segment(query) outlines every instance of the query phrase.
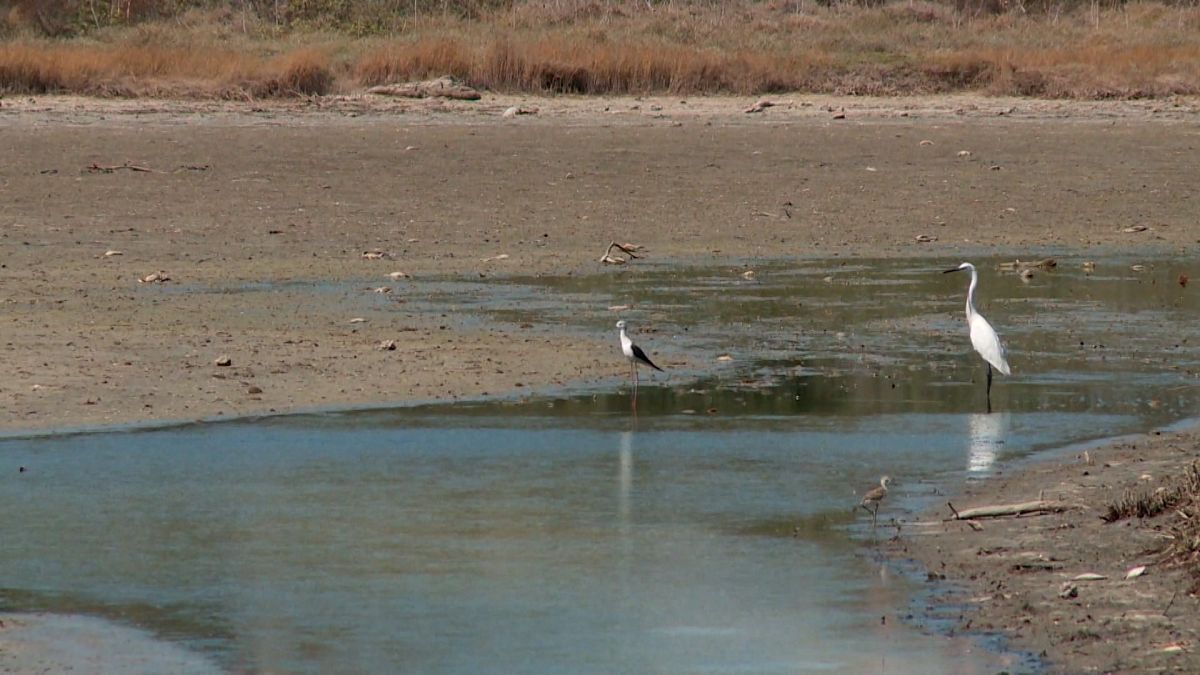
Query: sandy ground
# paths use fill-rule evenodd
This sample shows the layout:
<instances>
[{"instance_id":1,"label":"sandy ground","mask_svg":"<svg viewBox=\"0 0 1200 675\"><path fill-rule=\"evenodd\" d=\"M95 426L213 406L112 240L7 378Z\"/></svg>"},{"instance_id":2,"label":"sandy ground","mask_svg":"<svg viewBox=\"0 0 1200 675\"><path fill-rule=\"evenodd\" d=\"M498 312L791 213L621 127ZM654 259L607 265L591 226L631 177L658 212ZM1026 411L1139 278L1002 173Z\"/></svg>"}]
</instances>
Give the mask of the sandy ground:
<instances>
[{"instance_id":1,"label":"sandy ground","mask_svg":"<svg viewBox=\"0 0 1200 675\"><path fill-rule=\"evenodd\" d=\"M434 311L411 310L433 280L448 278L486 279L517 274L628 274L645 262L606 268L596 260L611 240L643 245L649 263L724 263L751 259L826 256L924 256L941 258L1000 252L1029 260L1062 250L1188 251L1200 238L1196 224L1200 134L1197 100L1083 103L961 97L873 100L783 96L762 113L743 113L751 99L522 99L489 96L477 104L348 97L285 103L99 101L70 98L5 98L0 103L0 341L7 376L0 379L0 431L13 432L515 393L548 386L615 381L626 373L612 334L583 337L563 326L511 327L473 323L454 302ZM957 528L945 536L912 539L910 553L955 575L982 576L967 565L982 547L1042 547L1041 539L966 546ZM1048 658L1070 670L1123 663L1103 639L1047 643ZM1153 651L1176 638L1142 631L1160 620L1122 621L1147 661L1174 667L1193 653ZM1050 607L1030 614L1032 624L1013 623L1015 612L975 622L1049 639ZM1056 594L1063 569L1013 578L1043 581ZM1116 479L1128 464L1092 472L1082 484ZM1094 570L1111 575L1137 558L1125 555ZM685 354L659 354L665 368L690 365ZM1129 588L1144 589L1171 579L1156 572ZM1137 611L1165 607L1165 587ZM1095 661L1064 661L1081 644ZM161 270L170 281L142 283L138 279ZM504 118L511 105L538 112ZM1011 524L1043 527L1059 517ZM332 284L343 291L314 294L313 288ZM1192 598L1174 601L1195 615ZM998 536L991 524L974 539Z\"/></svg>"}]
</instances>

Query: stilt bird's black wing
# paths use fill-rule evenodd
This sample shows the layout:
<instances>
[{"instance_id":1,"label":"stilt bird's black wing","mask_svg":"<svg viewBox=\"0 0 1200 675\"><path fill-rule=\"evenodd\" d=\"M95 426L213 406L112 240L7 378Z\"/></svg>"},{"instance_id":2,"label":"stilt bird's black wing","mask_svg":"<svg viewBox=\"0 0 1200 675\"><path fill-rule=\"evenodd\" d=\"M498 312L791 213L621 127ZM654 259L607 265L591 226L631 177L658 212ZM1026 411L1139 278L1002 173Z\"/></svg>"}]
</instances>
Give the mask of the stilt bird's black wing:
<instances>
[{"instance_id":1,"label":"stilt bird's black wing","mask_svg":"<svg viewBox=\"0 0 1200 675\"><path fill-rule=\"evenodd\" d=\"M653 363L641 348L636 345L632 345L632 351L635 358L640 361L661 372L665 372L662 369Z\"/></svg>"}]
</instances>

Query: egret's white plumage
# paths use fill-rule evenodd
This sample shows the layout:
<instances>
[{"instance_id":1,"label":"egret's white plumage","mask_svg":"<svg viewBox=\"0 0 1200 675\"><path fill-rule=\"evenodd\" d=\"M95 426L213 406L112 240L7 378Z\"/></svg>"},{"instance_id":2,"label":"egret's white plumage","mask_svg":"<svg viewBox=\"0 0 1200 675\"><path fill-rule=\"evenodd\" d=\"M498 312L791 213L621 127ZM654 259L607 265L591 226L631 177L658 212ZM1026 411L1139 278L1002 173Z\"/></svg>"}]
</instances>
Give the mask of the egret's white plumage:
<instances>
[{"instance_id":1,"label":"egret's white plumage","mask_svg":"<svg viewBox=\"0 0 1200 675\"><path fill-rule=\"evenodd\" d=\"M947 273L968 270L971 275L965 307L971 342L975 350L989 365L987 384L988 408L990 413L990 392L992 368L1007 376L1012 373L1006 358L1006 351L997 334L989 322L976 311L974 304L974 294L978 284L978 273L974 265L968 262L963 262L958 267L944 271Z\"/></svg>"},{"instance_id":2,"label":"egret's white plumage","mask_svg":"<svg viewBox=\"0 0 1200 675\"><path fill-rule=\"evenodd\" d=\"M971 278L966 301L966 315L973 347L982 357L998 371L1005 375L1010 375L1011 371L1006 359L1006 351L997 334L986 318L975 310L973 299L975 290L978 284L978 274L976 268L970 263L963 262L961 268L970 269Z\"/></svg>"}]
</instances>

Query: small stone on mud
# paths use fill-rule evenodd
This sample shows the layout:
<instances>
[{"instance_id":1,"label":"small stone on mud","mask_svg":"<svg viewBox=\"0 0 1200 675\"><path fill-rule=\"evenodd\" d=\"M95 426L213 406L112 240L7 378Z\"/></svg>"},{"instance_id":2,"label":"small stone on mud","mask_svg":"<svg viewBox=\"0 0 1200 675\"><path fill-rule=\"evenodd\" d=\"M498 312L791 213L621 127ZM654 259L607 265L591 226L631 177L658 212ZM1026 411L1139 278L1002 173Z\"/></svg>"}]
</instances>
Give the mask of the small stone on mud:
<instances>
[{"instance_id":1,"label":"small stone on mud","mask_svg":"<svg viewBox=\"0 0 1200 675\"><path fill-rule=\"evenodd\" d=\"M221 367L227 367L232 365L232 361L230 357L226 355L220 355L214 362L215 365Z\"/></svg>"},{"instance_id":2,"label":"small stone on mud","mask_svg":"<svg viewBox=\"0 0 1200 675\"><path fill-rule=\"evenodd\" d=\"M260 387L252 385L247 389L247 393L252 395L259 394L263 393L263 391Z\"/></svg>"},{"instance_id":3,"label":"small stone on mud","mask_svg":"<svg viewBox=\"0 0 1200 675\"><path fill-rule=\"evenodd\" d=\"M397 348L396 344L394 340L384 340L379 343L378 349L386 351L393 351Z\"/></svg>"},{"instance_id":4,"label":"small stone on mud","mask_svg":"<svg viewBox=\"0 0 1200 675\"><path fill-rule=\"evenodd\" d=\"M138 279L138 283L162 283L171 280L165 271L160 271L149 274Z\"/></svg>"},{"instance_id":5,"label":"small stone on mud","mask_svg":"<svg viewBox=\"0 0 1200 675\"><path fill-rule=\"evenodd\" d=\"M538 113L539 109L536 107L511 106L502 113L502 117L511 118L521 115L534 115Z\"/></svg>"}]
</instances>

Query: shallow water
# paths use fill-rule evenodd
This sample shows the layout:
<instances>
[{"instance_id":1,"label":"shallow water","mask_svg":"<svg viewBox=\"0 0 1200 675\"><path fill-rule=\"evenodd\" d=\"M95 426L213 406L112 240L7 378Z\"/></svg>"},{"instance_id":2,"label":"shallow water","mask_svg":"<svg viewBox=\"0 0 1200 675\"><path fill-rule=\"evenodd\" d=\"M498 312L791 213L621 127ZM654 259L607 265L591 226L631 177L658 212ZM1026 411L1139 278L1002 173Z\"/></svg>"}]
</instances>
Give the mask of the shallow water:
<instances>
[{"instance_id":1,"label":"shallow water","mask_svg":"<svg viewBox=\"0 0 1200 675\"><path fill-rule=\"evenodd\" d=\"M1009 344L1014 376L996 379L993 414L983 413L983 369L970 349L961 313L967 279L923 262L756 264L754 282L742 279L743 268L626 271L578 279L519 279L503 284L438 283L426 289L428 308L442 306L444 293L473 298L470 319L613 333L610 305L629 304L637 340L656 356L688 365L642 383L635 420L625 381L578 394L274 418L161 429L0 440L2 609L91 614L130 623L200 651L226 668L287 671L524 672L992 672L1022 661L930 634L904 619L924 587L860 553L944 489L1000 471L1007 463L1069 442L1136 431L1196 414L1199 350L1184 338L1200 328L1194 291L1175 282L1185 262L1104 260L1090 276L1072 262L1025 283L983 261L979 305ZM856 498L883 472L898 478L874 536Z\"/></svg>"}]
</instances>

